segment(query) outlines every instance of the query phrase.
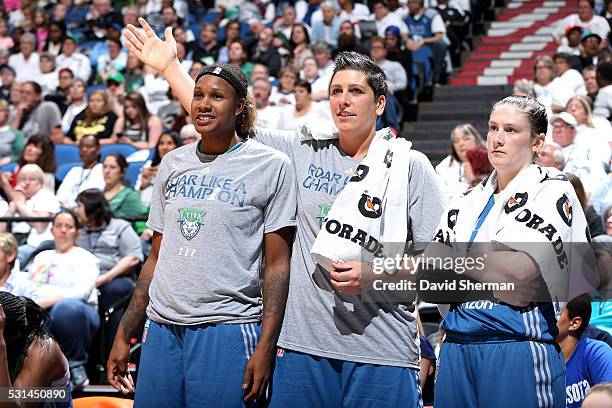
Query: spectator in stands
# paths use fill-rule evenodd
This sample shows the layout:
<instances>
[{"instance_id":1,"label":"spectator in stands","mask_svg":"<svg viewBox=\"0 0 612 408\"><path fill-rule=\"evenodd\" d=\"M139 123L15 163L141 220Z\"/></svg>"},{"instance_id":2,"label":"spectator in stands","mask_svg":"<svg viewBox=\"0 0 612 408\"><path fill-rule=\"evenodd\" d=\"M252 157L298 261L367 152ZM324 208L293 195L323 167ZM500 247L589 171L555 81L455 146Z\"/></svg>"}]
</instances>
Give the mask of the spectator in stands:
<instances>
[{"instance_id":1,"label":"spectator in stands","mask_svg":"<svg viewBox=\"0 0 612 408\"><path fill-rule=\"evenodd\" d=\"M240 39L241 27L241 23L237 20L229 20L225 26L225 44L219 51L218 62L229 62L229 57L228 52L230 43L236 40Z\"/></svg>"},{"instance_id":2,"label":"spectator in stands","mask_svg":"<svg viewBox=\"0 0 612 408\"><path fill-rule=\"evenodd\" d=\"M546 167L553 167L558 169L562 171L564 166L565 159L562 150L561 146L557 143L553 142L547 142L542 150L538 153L538 162L541 166Z\"/></svg>"},{"instance_id":3,"label":"spectator in stands","mask_svg":"<svg viewBox=\"0 0 612 408\"><path fill-rule=\"evenodd\" d=\"M144 85L143 68L144 66L140 60L132 54L130 52L127 57L126 67L123 74L125 81L125 86L124 84L125 91L129 93L135 91L140 88Z\"/></svg>"},{"instance_id":4,"label":"spectator in stands","mask_svg":"<svg viewBox=\"0 0 612 408\"><path fill-rule=\"evenodd\" d=\"M17 177L17 185L12 192L8 210L4 216L9 217L13 216L30 217L49 217L59 211L59 204L53 193L44 187L44 174L40 167L34 164L28 164L21 168ZM22 244L19 248L18 258L22 266L25 262L33 251L43 242L52 239L49 222L20 222L12 224L12 231ZM6 228L5 223L0 228Z\"/></svg>"},{"instance_id":5,"label":"spectator in stands","mask_svg":"<svg viewBox=\"0 0 612 408\"><path fill-rule=\"evenodd\" d=\"M333 47L336 47L339 34L339 27L342 20L337 16L337 5L333 2L328 0L321 3L320 7L323 16L322 20L314 22L312 26L312 32L311 39L313 43L323 42Z\"/></svg>"},{"instance_id":6,"label":"spectator in stands","mask_svg":"<svg viewBox=\"0 0 612 408\"><path fill-rule=\"evenodd\" d=\"M600 46L602 42L602 38L596 33L589 30L584 30L581 39L581 53L579 57L575 58L573 64L576 69L580 70L585 67L598 64L600 57Z\"/></svg>"},{"instance_id":7,"label":"spectator in stands","mask_svg":"<svg viewBox=\"0 0 612 408\"><path fill-rule=\"evenodd\" d=\"M566 362L566 402L568 408L579 408L588 390L597 384L605 382L612 381L612 351L608 345L602 342L588 338L580 338L588 325L591 315L591 295L584 294L569 301L562 312L557 323L559 333L556 340L560 347ZM607 405L597 405L600 407L611 406Z\"/></svg>"},{"instance_id":8,"label":"spectator in stands","mask_svg":"<svg viewBox=\"0 0 612 408\"><path fill-rule=\"evenodd\" d=\"M553 141L561 146L564 157L564 161L563 170L577 175L582 181L587 191L590 193L594 192L597 187L605 177L604 169L602 165L595 162L591 157L595 155L591 152L592 148L582 140L576 137L577 133L576 129L578 125L574 116L567 112L563 112L550 118L550 123L552 126L552 135Z\"/></svg>"},{"instance_id":9,"label":"spectator in stands","mask_svg":"<svg viewBox=\"0 0 612 408\"><path fill-rule=\"evenodd\" d=\"M596 77L597 68L591 65L582 69L583 80L584 80L586 91L587 89L587 94L590 98L593 103L596 98L597 94L599 90Z\"/></svg>"},{"instance_id":10,"label":"spectator in stands","mask_svg":"<svg viewBox=\"0 0 612 408\"><path fill-rule=\"evenodd\" d=\"M333 70L335 66L334 62L331 56L331 50L328 44L324 42L319 42L312 47L312 51L318 67L319 69L319 74L323 77L329 77L333 74Z\"/></svg>"},{"instance_id":11,"label":"spectator in stands","mask_svg":"<svg viewBox=\"0 0 612 408\"><path fill-rule=\"evenodd\" d=\"M353 24L349 21L343 21L340 26L340 33L338 39L338 45L334 51L332 55L334 59L341 52L347 52L352 51L357 52L364 55L369 55L368 49L364 47L358 39Z\"/></svg>"},{"instance_id":12,"label":"spectator in stands","mask_svg":"<svg viewBox=\"0 0 612 408\"><path fill-rule=\"evenodd\" d=\"M142 168L138 176L134 189L139 192L142 203L145 207L149 207L153 191L153 187L160 162L165 155L183 144L177 134L173 132L164 132L159 139L155 148L154 154L152 159L147 161ZM150 229L149 232L144 239L141 235L141 239L148 241L152 238L152 232Z\"/></svg>"},{"instance_id":13,"label":"spectator in stands","mask_svg":"<svg viewBox=\"0 0 612 408\"><path fill-rule=\"evenodd\" d=\"M200 29L199 44L195 44L187 48L192 49L193 53L192 58L193 61L203 61L208 60L207 64L216 61L219 57L219 53L220 51L217 38L218 31L216 25L208 23L201 25Z\"/></svg>"},{"instance_id":14,"label":"spectator in stands","mask_svg":"<svg viewBox=\"0 0 612 408\"><path fill-rule=\"evenodd\" d=\"M577 25L572 26L568 26L565 30L565 37L567 44L565 41L561 41L561 45L557 49L556 53L566 53L572 56L580 56L581 51L580 48L580 42L583 30L581 26Z\"/></svg>"},{"instance_id":15,"label":"spectator in stands","mask_svg":"<svg viewBox=\"0 0 612 408\"><path fill-rule=\"evenodd\" d=\"M598 93L593 105L593 115L596 116L607 119L609 121L612 117L612 62L603 62L597 66L597 81L599 89Z\"/></svg>"},{"instance_id":16,"label":"spectator in stands","mask_svg":"<svg viewBox=\"0 0 612 408\"><path fill-rule=\"evenodd\" d=\"M283 9L282 14L274 23L274 29L276 33L281 32L285 38L290 39L291 35L292 28L297 22L296 18L297 16L295 9L293 6L288 5Z\"/></svg>"},{"instance_id":17,"label":"spectator in stands","mask_svg":"<svg viewBox=\"0 0 612 408\"><path fill-rule=\"evenodd\" d=\"M78 142L86 135L93 135L97 137L101 145L116 143L117 137L115 130L115 125L117 121L117 115L112 111L109 97L105 91L98 90L91 93L88 100L87 109L76 115L66 136L73 141Z\"/></svg>"},{"instance_id":18,"label":"spectator in stands","mask_svg":"<svg viewBox=\"0 0 612 408\"><path fill-rule=\"evenodd\" d=\"M160 73L153 70L148 67L144 67L144 86L138 90L144 96L149 111L153 114L157 115L162 108L171 102L168 96L169 87L167 81Z\"/></svg>"},{"instance_id":19,"label":"spectator in stands","mask_svg":"<svg viewBox=\"0 0 612 408\"><path fill-rule=\"evenodd\" d=\"M387 60L392 61L399 62L404 69L408 82L408 90L413 77L413 71L412 69L413 61L411 52L402 44L401 34L398 27L390 26L385 30L385 47L387 51ZM406 104L409 101L405 98L401 98L402 103Z\"/></svg>"},{"instance_id":20,"label":"spectator in stands","mask_svg":"<svg viewBox=\"0 0 612 408\"><path fill-rule=\"evenodd\" d=\"M251 84L257 79L261 79L270 80L270 72L267 66L263 64L259 63L255 63L251 72L250 80Z\"/></svg>"},{"instance_id":21,"label":"spectator in stands","mask_svg":"<svg viewBox=\"0 0 612 408\"><path fill-rule=\"evenodd\" d=\"M118 120L117 127L120 133L119 142L133 145L139 149L148 149L156 146L159 138L162 132L162 123L159 117L150 113L147 108L144 99L140 93L136 92L132 92L127 95L124 100L124 109Z\"/></svg>"},{"instance_id":22,"label":"spectator in stands","mask_svg":"<svg viewBox=\"0 0 612 408\"><path fill-rule=\"evenodd\" d=\"M15 162L21 155L24 146L25 140L23 133L19 129L12 128L8 125L9 109L9 105L6 100L0 99L0 166L8 163Z\"/></svg>"},{"instance_id":23,"label":"spectator in stands","mask_svg":"<svg viewBox=\"0 0 612 408\"><path fill-rule=\"evenodd\" d=\"M281 112L277 127L279 130L296 130L299 123L317 123L323 121L330 121L329 111L326 107L312 101L311 86L306 80L300 80L295 84L294 93L296 102L295 107L289 105L285 106Z\"/></svg>"},{"instance_id":24,"label":"spectator in stands","mask_svg":"<svg viewBox=\"0 0 612 408\"><path fill-rule=\"evenodd\" d=\"M76 215L68 210L54 216L51 231L56 249L45 250L36 255L28 270L30 280L37 286L37 303L49 311L50 322L49 329L61 346L69 361L71 382L74 390L80 390L89 384L85 368L88 356L87 350L90 346L100 326L100 318L97 311L96 279L99 275L99 261L88 251L75 245L79 227Z\"/></svg>"},{"instance_id":25,"label":"spectator in stands","mask_svg":"<svg viewBox=\"0 0 612 408\"><path fill-rule=\"evenodd\" d=\"M86 95L87 83L79 78L73 80L72 84L69 89L68 98L68 106L62 118L62 130L64 134L67 134L75 117L84 110L86 109L87 105Z\"/></svg>"},{"instance_id":26,"label":"spectator in stands","mask_svg":"<svg viewBox=\"0 0 612 408\"><path fill-rule=\"evenodd\" d=\"M7 21L3 18L0 18L0 49L4 49L8 50L14 46L14 43L12 39L8 34L9 33L9 29Z\"/></svg>"},{"instance_id":27,"label":"spectator in stands","mask_svg":"<svg viewBox=\"0 0 612 408\"><path fill-rule=\"evenodd\" d=\"M373 37L370 42L370 54L373 60L382 68L386 75L386 82L388 87L388 91L393 94L397 91L404 91L407 85L407 78L406 73L403 67L400 63L386 59L387 53L384 39L380 37Z\"/></svg>"},{"instance_id":28,"label":"spectator in stands","mask_svg":"<svg viewBox=\"0 0 612 408\"><path fill-rule=\"evenodd\" d=\"M561 112L569 99L572 95L571 90L564 82L559 82L555 77L555 70L554 63L551 57L547 56L540 56L535 59L534 66L534 90L537 100L553 112Z\"/></svg>"},{"instance_id":29,"label":"spectator in stands","mask_svg":"<svg viewBox=\"0 0 612 408\"><path fill-rule=\"evenodd\" d=\"M524 96L535 97L534 85L533 81L526 79L518 79L513 83L513 88L512 95Z\"/></svg>"},{"instance_id":30,"label":"spectator in stands","mask_svg":"<svg viewBox=\"0 0 612 408\"><path fill-rule=\"evenodd\" d=\"M74 80L74 76L72 71L68 68L62 68L58 70L58 85L52 92L48 93L45 97L45 101L49 101L55 103L59 109L61 114L65 113L69 103L68 98L69 90Z\"/></svg>"},{"instance_id":31,"label":"spectator in stands","mask_svg":"<svg viewBox=\"0 0 612 408\"><path fill-rule=\"evenodd\" d=\"M5 101L10 101L11 88L15 80L16 74L13 68L7 64L0 65L0 82L1 80L0 89L0 99L7 100Z\"/></svg>"},{"instance_id":32,"label":"spectator in stands","mask_svg":"<svg viewBox=\"0 0 612 408\"><path fill-rule=\"evenodd\" d=\"M566 84L571 91L573 95L586 95L587 93L583 77L579 72L571 67L571 55L566 53L556 53L553 58L555 66L555 70L558 80Z\"/></svg>"},{"instance_id":33,"label":"spectator in stands","mask_svg":"<svg viewBox=\"0 0 612 408\"><path fill-rule=\"evenodd\" d=\"M609 143L612 138L612 128L609 122L605 119L592 116L590 107L586 97L575 96L569 100L565 110L570 113L575 118L577 123L576 130L578 139L590 148L591 152L590 160L599 159L605 168L609 166L611 150Z\"/></svg>"},{"instance_id":34,"label":"spectator in stands","mask_svg":"<svg viewBox=\"0 0 612 408\"><path fill-rule=\"evenodd\" d=\"M440 15L433 9L424 9L424 0L408 0L408 4L409 14L406 20L411 37L407 40L408 48L414 53L413 58L423 60L433 56L433 80L434 84L440 83L445 66L444 62L448 46L445 40L446 31L446 27Z\"/></svg>"},{"instance_id":35,"label":"spectator in stands","mask_svg":"<svg viewBox=\"0 0 612 408\"><path fill-rule=\"evenodd\" d=\"M61 71L62 68L69 68L75 76L85 81L89 80L92 71L90 62L88 57L77 51L77 45L78 43L76 37L68 35L63 42L62 53L56 59L57 68Z\"/></svg>"},{"instance_id":36,"label":"spectator in stands","mask_svg":"<svg viewBox=\"0 0 612 408\"><path fill-rule=\"evenodd\" d=\"M128 164L124 156L118 153L111 153L104 158L103 165L103 175L105 184L104 191L104 196L108 202L113 215L120 218L129 217L135 217L141 215L143 210L142 203L139 194L131 187L126 184L125 176L127 170Z\"/></svg>"},{"instance_id":37,"label":"spectator in stands","mask_svg":"<svg viewBox=\"0 0 612 408\"><path fill-rule=\"evenodd\" d=\"M49 30L50 18L46 11L42 9L36 9L34 12L34 16L33 23L35 28L34 32L36 36L36 40L38 45L38 52L43 52L45 44L49 35Z\"/></svg>"},{"instance_id":38,"label":"spectator in stands","mask_svg":"<svg viewBox=\"0 0 612 408\"><path fill-rule=\"evenodd\" d=\"M82 228L76 242L78 246L94 254L100 262L99 266L100 274L96 282L96 286L100 292L98 299L101 310L108 310L112 305L131 294L133 287L133 281L128 275L143 259L139 238L129 222L114 217L103 193L95 188L80 193L77 198L77 216ZM113 314L109 320L105 336L102 340L106 346L110 347L123 312ZM122 310L121 305L117 309Z\"/></svg>"},{"instance_id":39,"label":"spectator in stands","mask_svg":"<svg viewBox=\"0 0 612 408\"><path fill-rule=\"evenodd\" d=\"M605 235L606 231L602 222L602 218L588 202L587 194L586 194L584 186L579 177L569 172L565 171L566 174L575 191L583 211L586 217L591 237L595 237L601 235Z\"/></svg>"},{"instance_id":40,"label":"spectator in stands","mask_svg":"<svg viewBox=\"0 0 612 408\"><path fill-rule=\"evenodd\" d=\"M205 65L205 64L199 61L194 61L189 71L188 71L190 76L193 78L197 77L197 75L200 71Z\"/></svg>"},{"instance_id":41,"label":"spectator in stands","mask_svg":"<svg viewBox=\"0 0 612 408\"><path fill-rule=\"evenodd\" d=\"M49 28L49 34L44 45L43 51L48 53L56 57L60 55L62 51L62 46L64 41L66 37L66 29L65 25L63 21L56 21L50 23Z\"/></svg>"},{"instance_id":42,"label":"spectator in stands","mask_svg":"<svg viewBox=\"0 0 612 408\"><path fill-rule=\"evenodd\" d=\"M600 50L607 48L608 44L607 38L610 31L610 26L604 17L594 15L595 4L595 0L578 0L578 6L577 13L569 15L560 21L553 32L553 38L558 45L561 45L564 38L563 36L567 27L580 26L585 30L589 30L597 34L600 39L606 39L600 45Z\"/></svg>"},{"instance_id":43,"label":"spectator in stands","mask_svg":"<svg viewBox=\"0 0 612 408\"><path fill-rule=\"evenodd\" d=\"M463 47L464 38L469 34L470 15L465 13L465 11L454 7L458 5L455 1L453 5L449 5L449 0L438 0L435 9L439 14L444 22L446 29L446 34L449 41L449 50L451 54L452 61L454 66L460 66L461 64L460 58ZM468 11L469 13L469 2L468 5Z\"/></svg>"},{"instance_id":44,"label":"spectator in stands","mask_svg":"<svg viewBox=\"0 0 612 408\"><path fill-rule=\"evenodd\" d=\"M254 125L266 128L275 129L279 118L279 111L269 100L271 94L272 88L271 84L268 79L259 78L254 81L253 80L252 93L255 100L255 105L257 113L257 118Z\"/></svg>"},{"instance_id":45,"label":"spectator in stands","mask_svg":"<svg viewBox=\"0 0 612 408\"><path fill-rule=\"evenodd\" d=\"M451 133L450 142L450 154L435 167L436 172L440 175L446 186L447 191L451 192L451 194L460 194L466 191L468 187L468 183L465 176L465 165L467 162L466 152L473 148L483 146L484 142L481 136L474 126L468 123L464 123L456 126Z\"/></svg>"},{"instance_id":46,"label":"spectator in stands","mask_svg":"<svg viewBox=\"0 0 612 408\"><path fill-rule=\"evenodd\" d=\"M194 125L190 123L183 126L180 130L179 137L180 137L181 145L189 144L200 140L200 135L196 130Z\"/></svg>"},{"instance_id":47,"label":"spectator in stands","mask_svg":"<svg viewBox=\"0 0 612 408\"><path fill-rule=\"evenodd\" d=\"M47 53L41 53L40 56L40 68L42 75L37 81L41 86L43 95L45 95L51 92L55 91L59 84L58 70L56 71L55 61L55 57L51 54Z\"/></svg>"},{"instance_id":48,"label":"spectator in stands","mask_svg":"<svg viewBox=\"0 0 612 408\"><path fill-rule=\"evenodd\" d=\"M304 61L308 58L313 56L310 46L310 40L308 31L303 24L296 24L292 27L290 39L290 47L292 60L295 67L300 68L303 66Z\"/></svg>"},{"instance_id":49,"label":"spectator in stands","mask_svg":"<svg viewBox=\"0 0 612 408\"><path fill-rule=\"evenodd\" d=\"M354 24L360 21L368 20L371 14L369 9L367 5L359 3L357 3L353 0L339 0L338 3L340 8L340 12L338 18L343 22L347 20Z\"/></svg>"},{"instance_id":50,"label":"spectator in stands","mask_svg":"<svg viewBox=\"0 0 612 408\"><path fill-rule=\"evenodd\" d=\"M242 72L250 79L251 72L253 68L253 63L248 61L248 53L247 48L245 42L240 39L237 39L230 42L228 48L228 54L229 62L236 65L241 68Z\"/></svg>"},{"instance_id":51,"label":"spectator in stands","mask_svg":"<svg viewBox=\"0 0 612 408\"><path fill-rule=\"evenodd\" d=\"M41 134L49 137L53 140L62 140L61 125L61 114L57 106L53 102L43 101L42 94L42 89L38 82L32 81L28 81L21 86L21 98L16 110L16 115L13 122L13 126L22 130L27 139L35 134Z\"/></svg>"},{"instance_id":52,"label":"spectator in stands","mask_svg":"<svg viewBox=\"0 0 612 408\"><path fill-rule=\"evenodd\" d=\"M278 75L282 64L281 57L277 49L272 46L272 42L274 34L273 30L270 28L265 28L258 34L258 40L255 44L251 53L252 57L251 60L255 63L263 64L268 67L270 74L275 77Z\"/></svg>"},{"instance_id":53,"label":"spectator in stands","mask_svg":"<svg viewBox=\"0 0 612 408\"><path fill-rule=\"evenodd\" d=\"M122 24L122 18L118 10L114 10L112 5L111 0L93 0L92 4L86 17L87 21L90 23L91 29L87 33L90 40L99 41L102 39L107 37L107 28L114 24Z\"/></svg>"},{"instance_id":54,"label":"spectator in stands","mask_svg":"<svg viewBox=\"0 0 612 408\"><path fill-rule=\"evenodd\" d=\"M36 164L44 171L44 187L52 192L55 191L55 182L54 173L56 169L56 164L54 152L54 145L48 137L40 135L35 135L27 139L24 147L18 162L18 166L13 173L4 173L0 179L0 186L3 190L8 198L12 199L12 188L17 185L17 178L21 168L27 164Z\"/></svg>"},{"instance_id":55,"label":"spectator in stands","mask_svg":"<svg viewBox=\"0 0 612 408\"><path fill-rule=\"evenodd\" d=\"M310 84L312 92L312 100L316 102L329 99L329 83L331 76L325 76L321 75L316 59L313 57L309 57L304 60L302 67L302 78Z\"/></svg>"},{"instance_id":56,"label":"spectator in stands","mask_svg":"<svg viewBox=\"0 0 612 408\"><path fill-rule=\"evenodd\" d=\"M0 343L0 377L4 379L0 383L3 388L15 385L26 388L45 387L49 386L66 391L68 407L71 403L69 364L57 342L46 330L49 318L44 310L28 297L23 297L18 293L14 295L7 292L0 292L1 319L0 334L4 339Z\"/></svg>"},{"instance_id":57,"label":"spectator in stands","mask_svg":"<svg viewBox=\"0 0 612 408\"><path fill-rule=\"evenodd\" d=\"M373 13L370 19L374 19L376 24L377 33L379 37L384 37L387 27L391 26L395 26L399 28L403 39L406 40L409 32L407 25L395 14L389 12L388 4L386 0L376 0L373 5Z\"/></svg>"},{"instance_id":58,"label":"spectator in stands","mask_svg":"<svg viewBox=\"0 0 612 408\"><path fill-rule=\"evenodd\" d=\"M467 161L464 165L464 172L465 178L470 188L474 187L487 178L493 169L493 168L488 158L486 147L482 146L478 146L469 150L465 153Z\"/></svg>"},{"instance_id":59,"label":"spectator in stands","mask_svg":"<svg viewBox=\"0 0 612 408\"><path fill-rule=\"evenodd\" d=\"M279 72L279 77L278 86L274 87L270 98L270 102L280 106L288 104L295 105L294 87L299 77L299 71L292 65L287 65Z\"/></svg>"},{"instance_id":60,"label":"spectator in stands","mask_svg":"<svg viewBox=\"0 0 612 408\"><path fill-rule=\"evenodd\" d=\"M0 232L0 292L8 292L16 296L22 296L34 299L36 298L37 291L32 282L28 279L28 275L20 272L20 265L16 262L18 250L18 243L16 239L11 233L5 232Z\"/></svg>"},{"instance_id":61,"label":"spectator in stands","mask_svg":"<svg viewBox=\"0 0 612 408\"><path fill-rule=\"evenodd\" d=\"M99 162L100 158L100 147L98 139L93 134L82 138L79 143L79 156L84 165L74 167L67 173L59 187L56 196L59 201L62 208L68 209L72 209L76 208L76 199L79 193L88 189L96 189L103 191L105 187L105 183L103 175L103 165Z\"/></svg>"},{"instance_id":62,"label":"spectator in stands","mask_svg":"<svg viewBox=\"0 0 612 408\"><path fill-rule=\"evenodd\" d=\"M126 67L127 61L127 53L122 51L122 45L120 40L108 39L108 54L102 55L98 58L96 67L97 71L97 78L98 82L105 82L109 75L122 71Z\"/></svg>"},{"instance_id":63,"label":"spectator in stands","mask_svg":"<svg viewBox=\"0 0 612 408\"><path fill-rule=\"evenodd\" d=\"M35 50L36 36L31 33L25 33L20 38L19 46L20 52L12 55L9 57L8 64L17 72L17 80L21 82L30 81L35 81L39 79L41 73L40 68L39 54Z\"/></svg>"}]
</instances>

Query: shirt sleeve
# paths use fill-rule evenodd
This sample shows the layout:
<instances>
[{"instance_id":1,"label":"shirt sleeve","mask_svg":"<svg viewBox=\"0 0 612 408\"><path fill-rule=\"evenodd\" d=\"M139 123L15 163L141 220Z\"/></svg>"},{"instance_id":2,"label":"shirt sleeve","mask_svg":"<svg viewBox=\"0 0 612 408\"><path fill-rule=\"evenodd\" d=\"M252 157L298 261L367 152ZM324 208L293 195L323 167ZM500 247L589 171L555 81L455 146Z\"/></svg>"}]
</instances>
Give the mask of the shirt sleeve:
<instances>
[{"instance_id":1,"label":"shirt sleeve","mask_svg":"<svg viewBox=\"0 0 612 408\"><path fill-rule=\"evenodd\" d=\"M297 189L295 173L287 157L283 154L282 159L282 164L278 173L277 179L265 210L264 221L264 233L272 232L280 229L284 227L292 227L296 225Z\"/></svg>"},{"instance_id":2,"label":"shirt sleeve","mask_svg":"<svg viewBox=\"0 0 612 408\"><path fill-rule=\"evenodd\" d=\"M432 31L434 34L439 33L446 33L446 28L444 24L443 20L439 13L436 13L432 20Z\"/></svg>"},{"instance_id":3,"label":"shirt sleeve","mask_svg":"<svg viewBox=\"0 0 612 408\"><path fill-rule=\"evenodd\" d=\"M293 157L294 142L299 141L299 137L295 131L284 131L255 127L253 131L253 138L263 144L283 152L291 158Z\"/></svg>"},{"instance_id":4,"label":"shirt sleeve","mask_svg":"<svg viewBox=\"0 0 612 408\"><path fill-rule=\"evenodd\" d=\"M143 256L141 247L140 243L140 239L133 229L129 223L126 223L125 226L118 231L118 243L119 253L120 257L132 256L135 257L141 261L143 260Z\"/></svg>"},{"instance_id":5,"label":"shirt sleeve","mask_svg":"<svg viewBox=\"0 0 612 408\"><path fill-rule=\"evenodd\" d=\"M607 343L594 340L588 344L588 350L586 354L586 363L585 365L589 371L591 379L591 386L599 383L612 381L612 349Z\"/></svg>"}]
</instances>

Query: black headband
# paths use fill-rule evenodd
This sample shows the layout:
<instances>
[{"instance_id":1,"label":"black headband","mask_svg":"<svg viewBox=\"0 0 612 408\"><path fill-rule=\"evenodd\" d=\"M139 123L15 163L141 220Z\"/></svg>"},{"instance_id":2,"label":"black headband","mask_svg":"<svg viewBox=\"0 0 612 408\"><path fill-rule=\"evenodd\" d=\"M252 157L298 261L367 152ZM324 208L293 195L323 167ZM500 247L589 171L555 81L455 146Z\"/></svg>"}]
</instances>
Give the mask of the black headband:
<instances>
[{"instance_id":1,"label":"black headband","mask_svg":"<svg viewBox=\"0 0 612 408\"><path fill-rule=\"evenodd\" d=\"M221 78L228 82L235 90L237 94L240 98L246 98L247 94L247 87L246 76L240 71L239 71L243 78L238 78L232 69L225 67L220 64L215 64L213 65L204 67L200 72L196 78L196 82L205 75L213 75Z\"/></svg>"}]
</instances>

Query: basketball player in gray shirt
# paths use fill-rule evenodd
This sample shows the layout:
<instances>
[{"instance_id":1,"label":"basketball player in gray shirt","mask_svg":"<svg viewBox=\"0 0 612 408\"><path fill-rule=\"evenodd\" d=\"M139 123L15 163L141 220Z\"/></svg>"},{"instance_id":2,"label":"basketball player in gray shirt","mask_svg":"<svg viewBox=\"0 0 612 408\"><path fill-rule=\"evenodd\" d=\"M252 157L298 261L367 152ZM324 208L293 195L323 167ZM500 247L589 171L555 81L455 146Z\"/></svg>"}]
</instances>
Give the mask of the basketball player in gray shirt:
<instances>
[{"instance_id":1,"label":"basketball player in gray shirt","mask_svg":"<svg viewBox=\"0 0 612 408\"><path fill-rule=\"evenodd\" d=\"M355 53L345 53L338 56L330 85L330 109L340 137L336 140L318 141L300 141L297 134L257 129L255 138L288 154L296 172L298 189L297 232L293 248L289 297L280 339L273 382L271 407L403 406L412 407L420 404L418 380L419 356L418 336L413 304L399 304L375 299L362 289L367 281L359 260L348 261L331 273L326 272L313 261L310 250L325 215L367 152L375 133L376 118L384 112L386 88L384 72L370 59ZM419 152L411 151L410 156L408 207L406 213L397 216L408 216L409 233L407 238L419 252L432 237L445 203L439 181L429 161ZM173 37L167 36L165 42L149 36L139 47L151 49L150 55L141 55L142 61L165 73L173 90L184 106L189 106L194 82L179 67ZM164 59L152 57L164 54Z\"/></svg>"}]
</instances>

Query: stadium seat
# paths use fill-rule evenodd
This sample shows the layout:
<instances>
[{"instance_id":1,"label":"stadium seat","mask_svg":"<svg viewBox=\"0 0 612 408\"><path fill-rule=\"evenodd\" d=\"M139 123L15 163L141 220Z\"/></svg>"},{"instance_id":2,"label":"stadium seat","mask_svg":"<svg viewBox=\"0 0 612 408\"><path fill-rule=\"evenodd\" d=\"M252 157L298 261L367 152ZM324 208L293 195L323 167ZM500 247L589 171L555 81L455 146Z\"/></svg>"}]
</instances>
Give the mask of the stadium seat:
<instances>
[{"instance_id":1,"label":"stadium seat","mask_svg":"<svg viewBox=\"0 0 612 408\"><path fill-rule=\"evenodd\" d=\"M113 144L102 146L100 150L101 156L101 161L103 161L105 157L109 154L114 153L118 153L122 154L126 158L131 154L139 150L135 147L129 144L123 144L119 143L117 144Z\"/></svg>"},{"instance_id":2,"label":"stadium seat","mask_svg":"<svg viewBox=\"0 0 612 408\"><path fill-rule=\"evenodd\" d=\"M12 163L8 163L0 167L0 173L13 172L14 172L17 167L18 164L14 162Z\"/></svg>"},{"instance_id":3,"label":"stadium seat","mask_svg":"<svg viewBox=\"0 0 612 408\"><path fill-rule=\"evenodd\" d=\"M126 399L114 397L100 396L95 396L93 397L87 397L77 398L73 400L73 407L76 408L133 408L133 400Z\"/></svg>"},{"instance_id":4,"label":"stadium seat","mask_svg":"<svg viewBox=\"0 0 612 408\"><path fill-rule=\"evenodd\" d=\"M142 161L138 162L132 162L128 164L128 166L125 177L129 182L132 187L134 187L138 178L138 174L139 175L142 168L146 162L145 161Z\"/></svg>"},{"instance_id":5,"label":"stadium seat","mask_svg":"<svg viewBox=\"0 0 612 408\"><path fill-rule=\"evenodd\" d=\"M66 144L55 144L55 156L57 165L60 166L66 163L72 163L80 161L79 149L78 145Z\"/></svg>"},{"instance_id":6,"label":"stadium seat","mask_svg":"<svg viewBox=\"0 0 612 408\"><path fill-rule=\"evenodd\" d=\"M76 162L64 163L58 166L58 167L55 173L55 179L61 183L64 179L67 174L73 167L82 166L83 166L83 164L80 160Z\"/></svg>"}]
</instances>

